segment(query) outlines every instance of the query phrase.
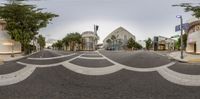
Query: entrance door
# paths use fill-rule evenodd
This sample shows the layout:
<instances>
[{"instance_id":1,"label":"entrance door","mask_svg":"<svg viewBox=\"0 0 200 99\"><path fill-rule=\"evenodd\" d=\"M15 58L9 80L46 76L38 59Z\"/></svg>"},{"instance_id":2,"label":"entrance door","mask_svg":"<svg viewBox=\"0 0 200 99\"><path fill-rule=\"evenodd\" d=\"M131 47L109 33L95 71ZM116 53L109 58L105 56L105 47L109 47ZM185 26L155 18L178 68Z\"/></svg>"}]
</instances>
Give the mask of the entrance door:
<instances>
[{"instance_id":1,"label":"entrance door","mask_svg":"<svg viewBox=\"0 0 200 99\"><path fill-rule=\"evenodd\" d=\"M196 47L197 47L196 43L194 43L194 53L196 53Z\"/></svg>"}]
</instances>

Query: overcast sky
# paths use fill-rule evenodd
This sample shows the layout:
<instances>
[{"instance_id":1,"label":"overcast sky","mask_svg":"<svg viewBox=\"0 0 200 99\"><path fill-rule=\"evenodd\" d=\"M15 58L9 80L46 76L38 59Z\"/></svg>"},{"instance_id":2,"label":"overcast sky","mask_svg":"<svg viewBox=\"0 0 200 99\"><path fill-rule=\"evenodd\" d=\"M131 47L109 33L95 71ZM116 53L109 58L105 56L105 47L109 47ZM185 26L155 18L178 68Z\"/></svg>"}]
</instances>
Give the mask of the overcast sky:
<instances>
[{"instance_id":1,"label":"overcast sky","mask_svg":"<svg viewBox=\"0 0 200 99\"><path fill-rule=\"evenodd\" d=\"M39 32L49 39L60 39L64 37L68 33L73 32L77 32L81 33L85 31L93 31L93 25L95 24L99 25L99 29L98 34L100 37L100 44L104 38L115 29L121 26L126 29L134 35L135 35L137 40L143 40L149 37L157 36L159 35L168 37L179 34L174 31L175 25L180 24L179 19L176 18L176 15L182 15L185 21L191 17L190 13L184 12L183 8L176 7L172 7L173 4L176 4L190 2L199 2L199 0L46 0L42 1L36 1L28 2L39 6L37 7L46 8L45 10L58 14L59 16L52 21L52 24L49 24L47 28L43 29Z\"/></svg>"}]
</instances>

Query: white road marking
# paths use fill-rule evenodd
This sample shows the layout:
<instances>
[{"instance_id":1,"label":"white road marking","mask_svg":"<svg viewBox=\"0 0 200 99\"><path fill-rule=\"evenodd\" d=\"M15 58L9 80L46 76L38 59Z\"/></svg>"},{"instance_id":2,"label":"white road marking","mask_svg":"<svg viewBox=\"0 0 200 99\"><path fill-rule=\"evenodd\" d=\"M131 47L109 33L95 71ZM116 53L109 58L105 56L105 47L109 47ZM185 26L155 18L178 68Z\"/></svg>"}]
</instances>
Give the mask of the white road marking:
<instances>
[{"instance_id":1,"label":"white road marking","mask_svg":"<svg viewBox=\"0 0 200 99\"><path fill-rule=\"evenodd\" d=\"M71 53L73 54L59 56L46 58L28 58L26 59L33 60L49 60L62 58L72 56L76 54L77 53Z\"/></svg>"},{"instance_id":2,"label":"white road marking","mask_svg":"<svg viewBox=\"0 0 200 99\"><path fill-rule=\"evenodd\" d=\"M64 62L63 65L65 67L70 70L72 70L72 71L80 74L89 75L104 75L113 73L118 71L122 69L121 66L114 65L112 66L97 68L92 68L79 66L68 62Z\"/></svg>"},{"instance_id":3,"label":"white road marking","mask_svg":"<svg viewBox=\"0 0 200 99\"><path fill-rule=\"evenodd\" d=\"M36 68L36 67L31 66L27 66L22 69L18 71L8 74L6 74L0 75L0 86L4 86L14 84L22 81L29 77L34 71Z\"/></svg>"},{"instance_id":4,"label":"white road marking","mask_svg":"<svg viewBox=\"0 0 200 99\"><path fill-rule=\"evenodd\" d=\"M184 74L173 71L168 68L163 68L158 71L158 72L162 77L171 82L177 84L187 86L200 86L200 75L192 75Z\"/></svg>"},{"instance_id":5,"label":"white road marking","mask_svg":"<svg viewBox=\"0 0 200 99\"><path fill-rule=\"evenodd\" d=\"M102 60L106 58L102 57L86 57L82 56L78 58L83 59L96 60Z\"/></svg>"},{"instance_id":6,"label":"white road marking","mask_svg":"<svg viewBox=\"0 0 200 99\"><path fill-rule=\"evenodd\" d=\"M200 75L191 75L179 73L172 70L167 67L171 66L175 64L175 62L168 63L168 64L156 67L150 68L138 68L126 66L122 64L116 62L106 57L100 53L98 52L102 57L99 59L106 59L110 62L114 64L114 65L105 67L101 67L95 68L79 66L69 62L71 61L78 58L83 58L81 55L85 55L83 54L80 55L65 61L60 63L44 65L30 64L20 62L16 62L19 64L26 65L26 67L20 70L13 73L8 74L0 75L0 86L3 86L17 83L24 80L32 74L37 67L48 67L57 66L61 65L70 70L74 72L86 75L96 75L100 76L101 75L105 75L117 72L123 69L140 72L148 72L157 71L162 77L171 82L177 84L187 86L200 86ZM97 59L93 57L87 58L89 57L84 57L84 58L89 59Z\"/></svg>"},{"instance_id":7,"label":"white road marking","mask_svg":"<svg viewBox=\"0 0 200 99\"><path fill-rule=\"evenodd\" d=\"M163 68L171 66L175 64L175 62L173 62L163 65L155 67L149 68L139 68L131 67L123 65L121 65L125 68L124 69L140 72L147 72L158 71Z\"/></svg>"},{"instance_id":8,"label":"white road marking","mask_svg":"<svg viewBox=\"0 0 200 99\"><path fill-rule=\"evenodd\" d=\"M98 51L99 54L112 63L119 66L123 67L125 69L134 71L143 72L150 72L159 70L160 68L167 67L171 66L175 64L175 62L173 62L160 66L149 68L137 68L124 65L116 62L108 58L99 52Z\"/></svg>"},{"instance_id":9,"label":"white road marking","mask_svg":"<svg viewBox=\"0 0 200 99\"><path fill-rule=\"evenodd\" d=\"M63 64L61 62L59 63L52 64L44 65L32 64L25 63L21 62L16 62L19 64L29 66L40 67L41 68L48 67L52 67L57 66Z\"/></svg>"}]
</instances>

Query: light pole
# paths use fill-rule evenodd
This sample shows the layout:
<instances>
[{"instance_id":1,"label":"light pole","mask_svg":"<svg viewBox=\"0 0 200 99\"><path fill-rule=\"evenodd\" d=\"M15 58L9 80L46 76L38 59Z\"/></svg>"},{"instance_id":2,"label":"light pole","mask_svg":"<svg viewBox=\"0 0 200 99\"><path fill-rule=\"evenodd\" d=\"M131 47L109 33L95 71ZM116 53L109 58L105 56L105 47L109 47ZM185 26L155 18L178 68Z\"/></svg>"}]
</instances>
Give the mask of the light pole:
<instances>
[{"instance_id":1,"label":"light pole","mask_svg":"<svg viewBox=\"0 0 200 99\"><path fill-rule=\"evenodd\" d=\"M181 15L177 15L176 17L180 19L180 24L181 36L181 59L185 58L183 56L183 19Z\"/></svg>"}]
</instances>

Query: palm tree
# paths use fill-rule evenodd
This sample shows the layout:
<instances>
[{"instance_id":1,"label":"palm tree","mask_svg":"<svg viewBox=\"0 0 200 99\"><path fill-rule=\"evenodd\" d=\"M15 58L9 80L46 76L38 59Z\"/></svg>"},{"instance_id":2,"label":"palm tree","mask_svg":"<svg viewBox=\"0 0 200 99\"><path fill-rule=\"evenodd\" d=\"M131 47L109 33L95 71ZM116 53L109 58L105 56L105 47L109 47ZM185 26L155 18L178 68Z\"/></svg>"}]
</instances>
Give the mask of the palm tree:
<instances>
[{"instance_id":1,"label":"palm tree","mask_svg":"<svg viewBox=\"0 0 200 99\"><path fill-rule=\"evenodd\" d=\"M108 45L109 48L110 46L111 41L112 43L111 39L107 39L106 41Z\"/></svg>"},{"instance_id":2,"label":"palm tree","mask_svg":"<svg viewBox=\"0 0 200 99\"><path fill-rule=\"evenodd\" d=\"M40 48L40 50L44 49L46 43L45 42L45 37L44 37L41 35L39 35L37 39L37 43L39 44Z\"/></svg>"},{"instance_id":3,"label":"palm tree","mask_svg":"<svg viewBox=\"0 0 200 99\"><path fill-rule=\"evenodd\" d=\"M52 44L52 46L55 50L56 47L57 50L61 50L63 46L63 42L60 40L59 39L56 43Z\"/></svg>"},{"instance_id":4,"label":"palm tree","mask_svg":"<svg viewBox=\"0 0 200 99\"><path fill-rule=\"evenodd\" d=\"M77 33L71 33L66 36L66 40L67 40L69 47L70 45L70 50L73 51L74 51L76 46L77 44L79 49L81 47L79 47L82 42L81 40L82 38L80 34L76 32Z\"/></svg>"},{"instance_id":5,"label":"palm tree","mask_svg":"<svg viewBox=\"0 0 200 99\"><path fill-rule=\"evenodd\" d=\"M69 40L68 36L65 36L62 40L63 43L67 51L67 47L69 46Z\"/></svg>"}]
</instances>

